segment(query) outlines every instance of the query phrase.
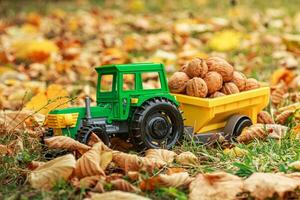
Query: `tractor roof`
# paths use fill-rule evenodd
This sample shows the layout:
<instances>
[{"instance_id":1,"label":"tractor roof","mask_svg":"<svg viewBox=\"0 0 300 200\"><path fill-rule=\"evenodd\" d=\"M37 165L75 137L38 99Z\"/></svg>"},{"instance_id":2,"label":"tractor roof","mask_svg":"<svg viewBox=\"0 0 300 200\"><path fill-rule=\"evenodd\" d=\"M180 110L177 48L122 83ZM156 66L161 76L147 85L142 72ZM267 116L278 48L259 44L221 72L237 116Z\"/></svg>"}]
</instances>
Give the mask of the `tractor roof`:
<instances>
[{"instance_id":1,"label":"tractor roof","mask_svg":"<svg viewBox=\"0 0 300 200\"><path fill-rule=\"evenodd\" d=\"M146 71L159 70L163 69L163 65L160 63L130 63L128 64L118 64L108 65L97 67L95 68L98 73L101 72L107 72L114 71L127 72Z\"/></svg>"}]
</instances>

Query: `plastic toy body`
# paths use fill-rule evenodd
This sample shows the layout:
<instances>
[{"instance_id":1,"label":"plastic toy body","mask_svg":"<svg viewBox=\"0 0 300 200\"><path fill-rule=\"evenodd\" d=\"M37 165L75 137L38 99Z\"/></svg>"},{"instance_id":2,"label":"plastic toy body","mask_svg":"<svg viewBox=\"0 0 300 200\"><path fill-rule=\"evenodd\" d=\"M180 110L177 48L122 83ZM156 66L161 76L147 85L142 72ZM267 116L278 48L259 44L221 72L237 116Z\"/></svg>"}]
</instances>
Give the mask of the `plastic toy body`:
<instances>
[{"instance_id":1,"label":"plastic toy body","mask_svg":"<svg viewBox=\"0 0 300 200\"><path fill-rule=\"evenodd\" d=\"M267 105L269 100L269 88L265 87L240 93L213 99L203 98L199 98L178 94L170 94L163 65L158 63L137 63L133 64L113 65L95 68L98 74L97 97L97 105L93 107L90 106L90 99L86 97L86 107L59 109L51 111L47 117L46 124L49 129L48 135L64 135L72 137L84 143L88 143L92 133L97 134L101 138L103 142L109 145L111 136L119 136L126 139L129 138L135 144L137 149L154 148L171 148L177 141L184 132L184 125L189 127L190 133L204 137L204 143L210 137L213 132L221 131L226 132L228 138L239 135L245 126L249 126L253 123L256 123L257 113ZM184 121L180 109L182 110L185 119ZM150 79L152 84L148 84Z\"/></svg>"},{"instance_id":2,"label":"plastic toy body","mask_svg":"<svg viewBox=\"0 0 300 200\"><path fill-rule=\"evenodd\" d=\"M269 97L270 89L266 87L256 89L239 93L212 99L206 98L198 98L185 95L177 94L173 94L180 103L180 108L183 112L184 118L186 119L184 122L185 126L190 126L194 128L195 135L196 134L211 132L217 130L223 129L227 122L230 117L236 114L240 114L248 116L252 120L252 124L257 122L257 116L258 112L268 105L269 101Z\"/></svg>"},{"instance_id":3,"label":"plastic toy body","mask_svg":"<svg viewBox=\"0 0 300 200\"><path fill-rule=\"evenodd\" d=\"M98 74L97 97L97 106L91 107L88 99L86 99L86 107L72 108L54 110L50 112L47 118L46 124L50 129L49 134L70 136L77 139L82 142L87 143L91 133L94 132L104 141L109 144L111 135L119 134L123 137L130 136L135 143L142 148L153 148L165 146L169 148L176 142L183 131L183 121L177 106L179 105L174 96L170 94L168 87L163 64L155 63L138 63L134 64L114 65L95 68ZM156 85L147 84L149 79L156 81Z\"/></svg>"}]
</instances>

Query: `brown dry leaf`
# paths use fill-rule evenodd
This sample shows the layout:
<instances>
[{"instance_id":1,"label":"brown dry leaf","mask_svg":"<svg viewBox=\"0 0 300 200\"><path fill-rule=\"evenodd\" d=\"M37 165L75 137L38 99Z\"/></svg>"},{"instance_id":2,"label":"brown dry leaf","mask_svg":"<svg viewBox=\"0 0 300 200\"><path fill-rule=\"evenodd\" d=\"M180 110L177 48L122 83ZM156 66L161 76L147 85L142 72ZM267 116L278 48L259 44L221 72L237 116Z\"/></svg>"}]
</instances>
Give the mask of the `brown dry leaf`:
<instances>
[{"instance_id":1,"label":"brown dry leaf","mask_svg":"<svg viewBox=\"0 0 300 200\"><path fill-rule=\"evenodd\" d=\"M102 153L104 153L102 149L102 143L96 143L91 149L82 155L82 157L77 160L76 165L75 171L75 175L80 178L88 176L99 175L104 175L105 177L105 171L104 173L105 168L101 168L101 166L107 166L108 160L107 156L105 156L102 160Z\"/></svg>"},{"instance_id":2,"label":"brown dry leaf","mask_svg":"<svg viewBox=\"0 0 300 200\"><path fill-rule=\"evenodd\" d=\"M111 151L103 151L105 152L101 152L101 159L100 166L102 169L106 169L112 160L113 154Z\"/></svg>"},{"instance_id":3,"label":"brown dry leaf","mask_svg":"<svg viewBox=\"0 0 300 200\"><path fill-rule=\"evenodd\" d=\"M107 192L99 194L100 193L90 193L91 195L91 200L117 200L115 199L122 200L150 200L150 199L136 194L127 192L119 191L110 191L112 192Z\"/></svg>"},{"instance_id":4,"label":"brown dry leaf","mask_svg":"<svg viewBox=\"0 0 300 200\"><path fill-rule=\"evenodd\" d=\"M56 158L53 160L47 162L43 165L37 168L29 174L28 179L32 187L38 189L42 188L45 189L50 189L58 180L62 179L67 180L71 175L75 167L76 161L73 155L70 154Z\"/></svg>"},{"instance_id":5,"label":"brown dry leaf","mask_svg":"<svg viewBox=\"0 0 300 200\"><path fill-rule=\"evenodd\" d=\"M135 171L129 171L127 174L127 175L131 180L136 181L140 179L141 178L141 174L139 172Z\"/></svg>"},{"instance_id":6,"label":"brown dry leaf","mask_svg":"<svg viewBox=\"0 0 300 200\"><path fill-rule=\"evenodd\" d=\"M8 149L7 145L4 145L0 144L0 155L6 155L8 153Z\"/></svg>"},{"instance_id":7,"label":"brown dry leaf","mask_svg":"<svg viewBox=\"0 0 300 200\"><path fill-rule=\"evenodd\" d=\"M68 93L64 88L63 86L57 84L53 84L48 87L46 91L38 93L38 94L33 97L32 98L29 102L27 102L24 108L25 109L37 112L43 114L48 114L51 110L55 109L64 108L68 107L70 99Z\"/></svg>"},{"instance_id":8,"label":"brown dry leaf","mask_svg":"<svg viewBox=\"0 0 300 200\"><path fill-rule=\"evenodd\" d=\"M291 178L281 174L263 173L254 173L248 178L244 181L244 187L245 191L249 191L251 196L252 196L256 199L261 200L268 198L272 198L275 194L278 194L280 199L283 199L285 194L288 192L294 191L296 188L300 186L300 181L296 179Z\"/></svg>"},{"instance_id":9,"label":"brown dry leaf","mask_svg":"<svg viewBox=\"0 0 300 200\"><path fill-rule=\"evenodd\" d=\"M115 179L117 180L113 180L109 183L111 183L114 189L123 191L128 192L136 192L140 191L139 189L127 181L123 179Z\"/></svg>"},{"instance_id":10,"label":"brown dry leaf","mask_svg":"<svg viewBox=\"0 0 300 200\"><path fill-rule=\"evenodd\" d=\"M192 152L186 151L188 152L183 152L178 155L177 155L175 159L177 163L184 165L197 165L198 163L198 159Z\"/></svg>"},{"instance_id":11,"label":"brown dry leaf","mask_svg":"<svg viewBox=\"0 0 300 200\"><path fill-rule=\"evenodd\" d=\"M125 172L134 171L139 171L144 170L150 172L152 172L154 168L161 168L164 164L164 162L151 159L150 158L142 157L133 154L129 154L121 152L114 152L113 155L113 162L118 166L124 170Z\"/></svg>"},{"instance_id":12,"label":"brown dry leaf","mask_svg":"<svg viewBox=\"0 0 300 200\"><path fill-rule=\"evenodd\" d=\"M1 127L0 134L3 134L12 131L21 131L25 129L26 128L30 128L34 125L38 126L42 124L44 120L44 116L39 114L34 114L33 112L29 111L1 111L0 114L0 123Z\"/></svg>"},{"instance_id":13,"label":"brown dry leaf","mask_svg":"<svg viewBox=\"0 0 300 200\"><path fill-rule=\"evenodd\" d=\"M95 187L97 183L98 183L101 178L101 176L97 175L95 176L88 176L83 178L79 180L76 178L72 179L71 181L73 186L74 186L78 188L91 188Z\"/></svg>"},{"instance_id":14,"label":"brown dry leaf","mask_svg":"<svg viewBox=\"0 0 300 200\"><path fill-rule=\"evenodd\" d=\"M37 161L32 161L28 164L27 168L31 170L34 170L39 167L45 164L45 162Z\"/></svg>"},{"instance_id":15,"label":"brown dry leaf","mask_svg":"<svg viewBox=\"0 0 300 200\"><path fill-rule=\"evenodd\" d=\"M177 167L170 167L172 168L168 168L166 173L169 175L176 173L186 172L187 171L183 168Z\"/></svg>"},{"instance_id":16,"label":"brown dry leaf","mask_svg":"<svg viewBox=\"0 0 300 200\"><path fill-rule=\"evenodd\" d=\"M154 160L159 161L165 164L169 164L173 162L175 157L177 154L175 152L164 149L150 149L146 151L145 156L147 158L153 159Z\"/></svg>"},{"instance_id":17,"label":"brown dry leaf","mask_svg":"<svg viewBox=\"0 0 300 200\"><path fill-rule=\"evenodd\" d=\"M273 124L275 123L272 117L268 112L264 111L260 111L257 116L257 123L266 124Z\"/></svg>"},{"instance_id":18,"label":"brown dry leaf","mask_svg":"<svg viewBox=\"0 0 300 200\"><path fill-rule=\"evenodd\" d=\"M17 138L19 139L14 140L8 145L9 153L10 154L16 154L22 151L23 151L24 147L23 144L23 140L21 138Z\"/></svg>"},{"instance_id":19,"label":"brown dry leaf","mask_svg":"<svg viewBox=\"0 0 300 200\"><path fill-rule=\"evenodd\" d=\"M294 168L298 170L300 170L300 161L296 161L291 163L290 162L289 166Z\"/></svg>"},{"instance_id":20,"label":"brown dry leaf","mask_svg":"<svg viewBox=\"0 0 300 200\"><path fill-rule=\"evenodd\" d=\"M240 177L223 172L215 172L217 173L205 174L198 174L194 180L191 183L189 187L190 192L189 195L189 199L192 200L206 200L211 199L218 200L222 200L227 199L225 200L236 199L237 194L242 192L243 190L243 182L241 178Z\"/></svg>"},{"instance_id":21,"label":"brown dry leaf","mask_svg":"<svg viewBox=\"0 0 300 200\"><path fill-rule=\"evenodd\" d=\"M180 173L175 173L170 175L162 174L159 175L161 185L163 186L170 187L185 187L189 185L193 179L191 178L187 172L182 172Z\"/></svg>"},{"instance_id":22,"label":"brown dry leaf","mask_svg":"<svg viewBox=\"0 0 300 200\"><path fill-rule=\"evenodd\" d=\"M288 128L287 126L283 126L278 124L267 124L266 127L266 129L269 133L268 137L278 139L282 138L286 135Z\"/></svg>"},{"instance_id":23,"label":"brown dry leaf","mask_svg":"<svg viewBox=\"0 0 300 200\"><path fill-rule=\"evenodd\" d=\"M276 116L276 122L283 125L284 124L285 124L288 118L293 115L294 111L290 110L286 110L280 113Z\"/></svg>"},{"instance_id":24,"label":"brown dry leaf","mask_svg":"<svg viewBox=\"0 0 300 200\"><path fill-rule=\"evenodd\" d=\"M242 132L237 138L237 141L243 143L248 143L255 139L263 139L267 137L269 133L265 130L263 125L261 124L256 124L249 127L246 127Z\"/></svg>"},{"instance_id":25,"label":"brown dry leaf","mask_svg":"<svg viewBox=\"0 0 300 200\"><path fill-rule=\"evenodd\" d=\"M160 177L156 176L152 176L154 177L151 177L147 179L141 181L139 186L142 191L153 191L155 189L160 187L161 185L161 181Z\"/></svg>"},{"instance_id":26,"label":"brown dry leaf","mask_svg":"<svg viewBox=\"0 0 300 200\"><path fill-rule=\"evenodd\" d=\"M65 149L71 151L78 151L82 154L91 149L91 147L77 141L69 137L65 136L54 136L44 140L45 144L51 149L59 148L60 149Z\"/></svg>"},{"instance_id":27,"label":"brown dry leaf","mask_svg":"<svg viewBox=\"0 0 300 200\"><path fill-rule=\"evenodd\" d=\"M271 90L271 102L275 105L276 105L280 104L283 100L283 98L285 94L287 91L287 85L286 87L285 83L281 82L277 84L278 85L272 87Z\"/></svg>"}]
</instances>

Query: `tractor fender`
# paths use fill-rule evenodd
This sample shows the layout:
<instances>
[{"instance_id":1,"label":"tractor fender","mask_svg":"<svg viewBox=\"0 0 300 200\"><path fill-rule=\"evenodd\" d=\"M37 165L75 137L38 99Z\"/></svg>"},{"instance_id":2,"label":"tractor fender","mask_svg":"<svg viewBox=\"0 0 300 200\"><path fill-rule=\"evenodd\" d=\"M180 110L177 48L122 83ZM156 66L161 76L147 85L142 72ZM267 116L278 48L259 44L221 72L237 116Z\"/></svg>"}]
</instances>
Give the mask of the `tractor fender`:
<instances>
[{"instance_id":1,"label":"tractor fender","mask_svg":"<svg viewBox=\"0 0 300 200\"><path fill-rule=\"evenodd\" d=\"M179 104L174 96L173 96L169 94L164 94L166 95L150 96L145 96L141 99L138 102L135 106L139 107L140 106L144 104L145 102L155 98L159 98L166 99L173 103L177 106L179 106Z\"/></svg>"}]
</instances>

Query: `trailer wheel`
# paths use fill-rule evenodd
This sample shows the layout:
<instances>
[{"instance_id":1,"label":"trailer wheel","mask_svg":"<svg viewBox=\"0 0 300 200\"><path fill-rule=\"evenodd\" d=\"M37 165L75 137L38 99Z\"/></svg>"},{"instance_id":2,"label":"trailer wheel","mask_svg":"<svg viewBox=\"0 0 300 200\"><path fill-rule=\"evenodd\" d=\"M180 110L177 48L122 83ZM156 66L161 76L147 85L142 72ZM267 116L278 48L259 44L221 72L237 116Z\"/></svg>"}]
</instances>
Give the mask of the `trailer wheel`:
<instances>
[{"instance_id":1,"label":"trailer wheel","mask_svg":"<svg viewBox=\"0 0 300 200\"><path fill-rule=\"evenodd\" d=\"M91 124L92 125L87 125L80 128L78 131L76 138L79 142L86 144L88 144L90 137L91 134L94 133L101 139L104 144L110 146L110 139L105 130L105 126L101 125L97 125Z\"/></svg>"},{"instance_id":2,"label":"trailer wheel","mask_svg":"<svg viewBox=\"0 0 300 200\"><path fill-rule=\"evenodd\" d=\"M248 116L244 115L234 115L230 117L226 124L225 129L224 127L225 138L228 140L233 140L240 135L245 127L248 127L252 125L253 124L251 120Z\"/></svg>"},{"instance_id":3,"label":"trailer wheel","mask_svg":"<svg viewBox=\"0 0 300 200\"><path fill-rule=\"evenodd\" d=\"M181 136L183 132L183 121L182 116L175 104L168 100L163 98L156 98L145 101L141 106L137 108L133 114L130 126L130 132L131 140L139 150L143 150L149 148L162 148L169 149L173 147Z\"/></svg>"}]
</instances>

